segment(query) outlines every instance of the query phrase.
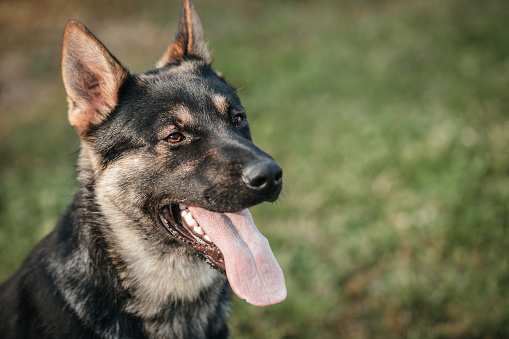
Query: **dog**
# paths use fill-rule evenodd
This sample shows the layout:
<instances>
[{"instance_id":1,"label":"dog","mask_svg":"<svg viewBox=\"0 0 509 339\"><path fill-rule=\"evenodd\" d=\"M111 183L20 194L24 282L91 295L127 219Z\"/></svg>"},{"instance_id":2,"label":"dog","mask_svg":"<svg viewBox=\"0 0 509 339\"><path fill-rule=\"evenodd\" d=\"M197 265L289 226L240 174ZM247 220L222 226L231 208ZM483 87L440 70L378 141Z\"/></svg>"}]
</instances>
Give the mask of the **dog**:
<instances>
[{"instance_id":1,"label":"dog","mask_svg":"<svg viewBox=\"0 0 509 339\"><path fill-rule=\"evenodd\" d=\"M287 293L283 274L266 239L258 231L247 208L266 201L274 202L282 190L282 170L275 160L253 143L245 111L235 91L218 72L214 71L199 17L191 0L183 0L180 19L176 36L154 69L144 74L131 74L86 27L75 21L69 22L64 32L62 58L62 74L68 102L68 118L81 140L78 162L78 188L73 200L60 218L54 230L36 246L17 273L0 286L0 338L229 338L229 331L226 323L230 310L231 290L253 305L264 306L284 301Z\"/></svg>"}]
</instances>

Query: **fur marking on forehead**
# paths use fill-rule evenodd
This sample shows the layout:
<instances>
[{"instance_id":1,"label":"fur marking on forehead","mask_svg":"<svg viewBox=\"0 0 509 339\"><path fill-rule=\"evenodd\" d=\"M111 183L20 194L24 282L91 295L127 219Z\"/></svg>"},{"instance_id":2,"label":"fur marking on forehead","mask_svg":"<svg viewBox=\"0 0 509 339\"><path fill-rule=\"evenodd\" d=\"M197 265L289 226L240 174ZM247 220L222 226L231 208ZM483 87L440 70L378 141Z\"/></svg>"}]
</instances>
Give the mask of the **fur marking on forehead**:
<instances>
[{"instance_id":1,"label":"fur marking on forehead","mask_svg":"<svg viewBox=\"0 0 509 339\"><path fill-rule=\"evenodd\" d=\"M229 104L227 100L224 96L218 94L214 94L212 97L212 101L215 107L221 114L226 115L228 114Z\"/></svg>"},{"instance_id":2,"label":"fur marking on forehead","mask_svg":"<svg viewBox=\"0 0 509 339\"><path fill-rule=\"evenodd\" d=\"M184 125L185 125L189 126L194 124L195 119L192 113L189 109L189 108L183 105L180 105L176 107L175 111L177 119Z\"/></svg>"}]
</instances>

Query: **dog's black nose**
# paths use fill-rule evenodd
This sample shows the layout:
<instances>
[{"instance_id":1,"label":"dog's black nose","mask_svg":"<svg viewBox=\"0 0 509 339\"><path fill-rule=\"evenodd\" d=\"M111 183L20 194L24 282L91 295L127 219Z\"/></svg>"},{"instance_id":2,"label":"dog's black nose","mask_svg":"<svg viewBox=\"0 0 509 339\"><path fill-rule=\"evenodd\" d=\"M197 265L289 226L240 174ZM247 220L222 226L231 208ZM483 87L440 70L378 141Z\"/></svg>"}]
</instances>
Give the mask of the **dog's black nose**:
<instances>
[{"instance_id":1,"label":"dog's black nose","mask_svg":"<svg viewBox=\"0 0 509 339\"><path fill-rule=\"evenodd\" d=\"M282 183L282 169L274 160L270 159L252 163L246 166L243 171L243 180L247 187L253 190L259 191L264 190L271 190L276 189L280 187Z\"/></svg>"}]
</instances>

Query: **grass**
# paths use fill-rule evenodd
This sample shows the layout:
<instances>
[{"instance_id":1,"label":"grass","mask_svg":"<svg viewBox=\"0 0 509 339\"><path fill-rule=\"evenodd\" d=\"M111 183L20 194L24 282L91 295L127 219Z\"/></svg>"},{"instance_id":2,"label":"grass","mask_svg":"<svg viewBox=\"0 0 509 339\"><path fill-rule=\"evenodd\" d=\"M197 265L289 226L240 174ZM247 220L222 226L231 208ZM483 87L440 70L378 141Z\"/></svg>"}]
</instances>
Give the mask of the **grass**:
<instances>
[{"instance_id":1,"label":"grass","mask_svg":"<svg viewBox=\"0 0 509 339\"><path fill-rule=\"evenodd\" d=\"M237 1L196 1L217 66L237 88L249 115L255 141L274 156L285 170L285 191L277 204L265 204L252 209L257 226L268 237L285 274L289 295L285 303L265 308L253 307L236 298L230 325L235 338L498 338L509 337L509 187L509 119L507 115L509 79L509 4L501 0L482 3L472 0L430 1ZM146 70L164 50L176 23L178 3L127 1L103 11L99 1L61 6L57 0L42 8L5 1L0 4L0 14L7 24L0 25L2 75L0 88L0 281L12 274L35 243L49 231L74 192L73 165L79 140L66 121L65 99L58 68L61 31L68 17L83 20L124 63L136 71Z\"/></svg>"}]
</instances>

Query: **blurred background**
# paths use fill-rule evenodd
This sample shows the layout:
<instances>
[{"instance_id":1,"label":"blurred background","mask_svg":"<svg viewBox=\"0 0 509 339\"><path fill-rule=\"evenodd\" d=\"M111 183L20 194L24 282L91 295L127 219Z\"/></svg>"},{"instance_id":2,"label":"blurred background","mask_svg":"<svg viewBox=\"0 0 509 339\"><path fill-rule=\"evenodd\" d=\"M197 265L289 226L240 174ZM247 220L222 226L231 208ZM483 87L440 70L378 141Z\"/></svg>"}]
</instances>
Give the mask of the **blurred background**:
<instances>
[{"instance_id":1,"label":"blurred background","mask_svg":"<svg viewBox=\"0 0 509 339\"><path fill-rule=\"evenodd\" d=\"M236 88L248 113L255 142L274 156L284 169L285 186L283 195L276 204L265 204L252 209L257 226L268 239L284 271L289 291L285 303L259 309L236 298L229 327L237 338L509 338L509 2L502 0L387 0L259 1L195 0L217 67ZM79 138L67 122L65 94L59 70L62 32L68 20L76 19L86 24L133 73L151 69L173 38L181 4L176 0L81 1L77 0L0 0L0 282L14 272L34 245L52 229L57 219L74 195L76 152L79 148Z\"/></svg>"}]
</instances>

